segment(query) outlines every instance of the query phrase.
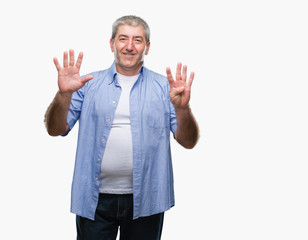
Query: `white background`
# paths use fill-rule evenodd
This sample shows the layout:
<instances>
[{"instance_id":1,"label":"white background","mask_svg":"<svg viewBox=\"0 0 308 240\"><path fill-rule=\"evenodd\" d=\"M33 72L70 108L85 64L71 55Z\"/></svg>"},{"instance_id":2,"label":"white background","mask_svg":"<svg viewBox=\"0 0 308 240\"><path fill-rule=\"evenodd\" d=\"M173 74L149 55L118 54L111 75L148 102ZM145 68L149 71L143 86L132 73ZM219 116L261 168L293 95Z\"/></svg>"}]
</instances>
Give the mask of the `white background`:
<instances>
[{"instance_id":1,"label":"white background","mask_svg":"<svg viewBox=\"0 0 308 240\"><path fill-rule=\"evenodd\" d=\"M31 0L25 1L17 0L0 3L1 41L0 47L1 87L0 99L1 111L0 192L1 239L75 239L75 216L69 212L70 204L70 191L77 137L77 128L66 138L47 136L43 122L45 111L57 91L57 73L52 61L55 55L62 61L62 52L71 48L85 53L81 74L107 68L112 64L113 56L108 45L113 21L122 15L133 14L143 17L149 24L152 32L150 53L145 59L145 66L164 75L166 66L170 66L174 72L177 62L181 61L196 73L192 91L191 106L200 126L201 136L199 143L194 150L185 150L172 141L176 199L176 206L166 213L162 240L174 239L239 240L308 239L308 212L307 173L308 115L307 111L308 19L306 1L292 0L229 1L225 0L207 1L194 0L186 1L93 1L61 0L45 1Z\"/></svg>"}]
</instances>

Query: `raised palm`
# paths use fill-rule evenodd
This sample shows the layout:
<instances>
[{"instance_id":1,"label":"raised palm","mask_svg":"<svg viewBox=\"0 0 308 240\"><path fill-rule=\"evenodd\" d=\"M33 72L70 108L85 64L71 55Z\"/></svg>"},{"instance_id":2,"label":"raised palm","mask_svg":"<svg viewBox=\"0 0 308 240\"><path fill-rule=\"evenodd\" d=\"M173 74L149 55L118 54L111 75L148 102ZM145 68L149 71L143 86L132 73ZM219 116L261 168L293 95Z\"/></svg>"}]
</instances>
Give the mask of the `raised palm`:
<instances>
[{"instance_id":1,"label":"raised palm","mask_svg":"<svg viewBox=\"0 0 308 240\"><path fill-rule=\"evenodd\" d=\"M83 57L83 52L79 53L77 60L75 65L74 51L71 49L68 54L68 52L64 52L63 59L63 68L59 63L57 58L53 59L58 72L58 83L59 89L61 93L72 93L83 87L86 82L94 78L93 77L92 75L88 75L82 78L80 76L80 69ZM69 54L69 59L68 61L68 56Z\"/></svg>"},{"instance_id":2,"label":"raised palm","mask_svg":"<svg viewBox=\"0 0 308 240\"><path fill-rule=\"evenodd\" d=\"M170 86L169 96L171 101L176 108L185 108L188 106L190 99L191 87L194 77L194 72L191 73L189 78L187 82L187 66L183 65L183 72L181 71L182 69L182 64L178 62L177 67L176 73L176 77L175 81L168 66L166 70L167 76Z\"/></svg>"}]
</instances>

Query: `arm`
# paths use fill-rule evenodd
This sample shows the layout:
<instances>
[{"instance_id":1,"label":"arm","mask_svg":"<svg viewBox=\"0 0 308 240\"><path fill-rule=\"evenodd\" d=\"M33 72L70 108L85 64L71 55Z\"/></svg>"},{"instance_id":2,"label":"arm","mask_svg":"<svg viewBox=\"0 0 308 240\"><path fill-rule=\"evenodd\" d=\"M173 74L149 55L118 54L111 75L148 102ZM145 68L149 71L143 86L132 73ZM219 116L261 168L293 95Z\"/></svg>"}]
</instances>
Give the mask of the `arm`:
<instances>
[{"instance_id":1,"label":"arm","mask_svg":"<svg viewBox=\"0 0 308 240\"><path fill-rule=\"evenodd\" d=\"M193 115L189 105L191 89L191 87L194 77L194 73L192 72L188 81L186 81L187 77L187 66L183 66L183 71L181 75L182 64L180 62L177 66L176 76L176 80L173 79L169 66L166 70L168 80L170 85L170 89L169 93L170 99L174 106L177 118L177 130L175 134L175 138L179 144L181 144L183 147L191 149L195 146L199 138L199 130L198 125Z\"/></svg>"},{"instance_id":2,"label":"arm","mask_svg":"<svg viewBox=\"0 0 308 240\"><path fill-rule=\"evenodd\" d=\"M66 120L71 99L72 94L68 93L64 94L59 91L58 91L54 99L48 108L45 114L45 123L48 134L52 136L57 136L63 134L69 130L69 127Z\"/></svg>"},{"instance_id":3,"label":"arm","mask_svg":"<svg viewBox=\"0 0 308 240\"><path fill-rule=\"evenodd\" d=\"M45 122L48 133L52 136L57 136L63 134L69 130L69 127L67 123L67 116L71 99L73 93L85 85L85 83L93 78L92 74L84 77L85 78L81 78L79 73L82 61L83 55L84 54L80 53L75 64L74 51L70 50L69 52L70 58L68 62L68 53L64 51L63 64L62 68L59 63L57 58L54 58L54 63L57 69L58 73L58 82L59 90L54 99L48 108L45 114Z\"/></svg>"}]
</instances>

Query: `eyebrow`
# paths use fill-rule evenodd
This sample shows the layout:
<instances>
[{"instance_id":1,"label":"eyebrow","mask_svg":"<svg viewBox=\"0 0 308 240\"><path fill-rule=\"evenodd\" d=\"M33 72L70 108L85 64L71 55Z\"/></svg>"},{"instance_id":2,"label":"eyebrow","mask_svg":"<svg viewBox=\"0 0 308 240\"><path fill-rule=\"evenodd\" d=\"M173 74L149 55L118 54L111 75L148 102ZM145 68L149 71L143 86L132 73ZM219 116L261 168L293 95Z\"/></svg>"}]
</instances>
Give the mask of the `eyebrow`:
<instances>
[{"instance_id":1,"label":"eyebrow","mask_svg":"<svg viewBox=\"0 0 308 240\"><path fill-rule=\"evenodd\" d=\"M128 37L128 35L122 34L121 33L118 37L118 38L123 37L129 38ZM142 40L144 39L143 36L133 36L133 38L143 39Z\"/></svg>"}]
</instances>

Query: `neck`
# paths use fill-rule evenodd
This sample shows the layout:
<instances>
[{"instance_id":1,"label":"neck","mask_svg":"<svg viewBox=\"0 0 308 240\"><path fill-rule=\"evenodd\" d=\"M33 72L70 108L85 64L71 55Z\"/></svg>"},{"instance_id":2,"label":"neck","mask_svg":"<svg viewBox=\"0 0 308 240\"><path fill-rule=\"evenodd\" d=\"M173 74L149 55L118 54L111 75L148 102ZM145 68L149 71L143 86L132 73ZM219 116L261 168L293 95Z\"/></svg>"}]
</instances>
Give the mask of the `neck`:
<instances>
[{"instance_id":1,"label":"neck","mask_svg":"<svg viewBox=\"0 0 308 240\"><path fill-rule=\"evenodd\" d=\"M116 63L116 68L117 72L121 74L121 75L130 76L138 75L139 73L139 71L142 66L143 62L141 62L138 66L133 69L124 67L119 65L120 64Z\"/></svg>"}]
</instances>

